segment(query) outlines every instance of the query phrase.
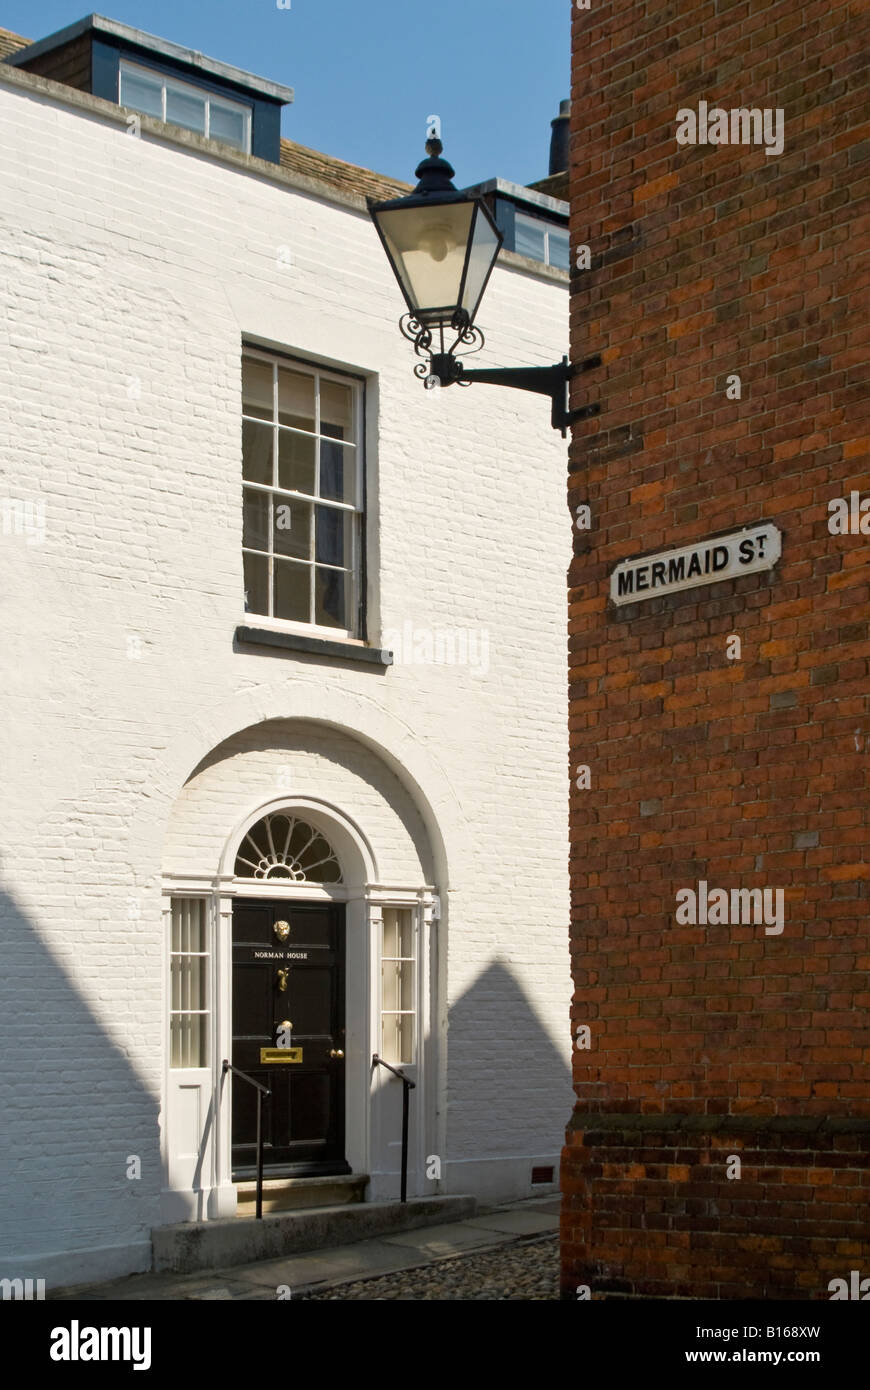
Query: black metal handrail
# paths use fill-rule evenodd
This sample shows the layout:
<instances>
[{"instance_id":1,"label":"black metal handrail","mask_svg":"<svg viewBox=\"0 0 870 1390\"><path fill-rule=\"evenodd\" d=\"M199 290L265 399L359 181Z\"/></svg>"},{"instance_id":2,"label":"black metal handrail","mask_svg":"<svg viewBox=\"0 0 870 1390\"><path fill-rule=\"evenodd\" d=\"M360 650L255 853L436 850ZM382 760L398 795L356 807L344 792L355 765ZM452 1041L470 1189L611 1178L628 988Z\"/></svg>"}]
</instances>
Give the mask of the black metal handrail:
<instances>
[{"instance_id":1,"label":"black metal handrail","mask_svg":"<svg viewBox=\"0 0 870 1390\"><path fill-rule=\"evenodd\" d=\"M231 1071L257 1089L256 1129L257 1161L256 1186L256 1219L262 1219L263 1156L263 1142L261 1118L262 1114L262 1099L264 1095L268 1098L272 1095L269 1088L256 1080L240 1069L233 1066L228 1059L224 1059L222 1066L223 1075Z\"/></svg>"},{"instance_id":2,"label":"black metal handrail","mask_svg":"<svg viewBox=\"0 0 870 1390\"><path fill-rule=\"evenodd\" d=\"M375 1053L372 1058L372 1066L379 1065L384 1067L402 1081L403 1087L402 1151L401 1166L401 1203L407 1203L407 1166L408 1144L409 1100L409 1091L415 1088L416 1083L408 1078L403 1072L382 1059Z\"/></svg>"}]
</instances>

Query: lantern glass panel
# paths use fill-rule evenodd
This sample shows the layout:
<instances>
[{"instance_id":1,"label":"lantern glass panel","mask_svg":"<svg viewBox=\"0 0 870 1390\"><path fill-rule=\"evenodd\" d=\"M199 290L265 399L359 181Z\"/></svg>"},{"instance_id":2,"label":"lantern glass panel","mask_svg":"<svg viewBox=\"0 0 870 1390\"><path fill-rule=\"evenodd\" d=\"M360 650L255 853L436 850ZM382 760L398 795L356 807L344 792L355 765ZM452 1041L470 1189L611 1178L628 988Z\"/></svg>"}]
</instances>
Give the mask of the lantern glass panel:
<instances>
[{"instance_id":1,"label":"lantern glass panel","mask_svg":"<svg viewBox=\"0 0 870 1390\"><path fill-rule=\"evenodd\" d=\"M482 206L477 206L475 215L468 260L468 266L463 290L461 307L467 311L469 318L473 320L485 287L487 279L499 249L501 240L500 235L487 216Z\"/></svg>"},{"instance_id":2,"label":"lantern glass panel","mask_svg":"<svg viewBox=\"0 0 870 1390\"><path fill-rule=\"evenodd\" d=\"M397 274L411 309L424 314L443 309L448 320L459 303L467 247L475 205L472 201L396 209L378 213L377 218Z\"/></svg>"}]
</instances>

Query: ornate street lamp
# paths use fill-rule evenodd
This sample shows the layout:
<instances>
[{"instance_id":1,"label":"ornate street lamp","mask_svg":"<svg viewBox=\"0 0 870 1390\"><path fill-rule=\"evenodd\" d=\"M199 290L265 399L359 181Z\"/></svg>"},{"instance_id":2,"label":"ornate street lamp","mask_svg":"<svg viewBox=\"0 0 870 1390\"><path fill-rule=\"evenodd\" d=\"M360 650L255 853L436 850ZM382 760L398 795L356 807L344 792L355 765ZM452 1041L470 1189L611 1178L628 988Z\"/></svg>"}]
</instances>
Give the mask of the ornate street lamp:
<instances>
[{"instance_id":1,"label":"ornate street lamp","mask_svg":"<svg viewBox=\"0 0 870 1390\"><path fill-rule=\"evenodd\" d=\"M483 333L473 322L504 238L482 197L455 190L453 168L442 156L441 140L433 137L426 142L427 158L416 167L417 186L409 196L382 202L367 201L370 212L409 310L400 318L400 329L422 359L413 370L429 387L478 382L511 387L551 396L551 424L565 435L568 425L599 411L598 404L568 411L568 383L574 375L602 364L599 356L573 366L566 358L550 367L467 370L455 354L458 348L477 353L485 343Z\"/></svg>"}]
</instances>

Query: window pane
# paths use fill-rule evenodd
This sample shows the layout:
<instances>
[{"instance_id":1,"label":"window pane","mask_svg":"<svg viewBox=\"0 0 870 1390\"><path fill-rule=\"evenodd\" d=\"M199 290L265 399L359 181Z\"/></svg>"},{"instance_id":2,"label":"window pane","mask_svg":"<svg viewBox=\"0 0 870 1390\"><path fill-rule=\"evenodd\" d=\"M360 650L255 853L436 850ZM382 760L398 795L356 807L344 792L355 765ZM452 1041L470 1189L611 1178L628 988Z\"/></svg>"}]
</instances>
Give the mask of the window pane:
<instances>
[{"instance_id":1,"label":"window pane","mask_svg":"<svg viewBox=\"0 0 870 1390\"><path fill-rule=\"evenodd\" d=\"M153 79L140 74L121 70L120 104L150 115L162 118L162 82L159 78Z\"/></svg>"},{"instance_id":2,"label":"window pane","mask_svg":"<svg viewBox=\"0 0 870 1390\"><path fill-rule=\"evenodd\" d=\"M413 921L412 912L408 910L401 913L400 932L400 956L414 957L414 942Z\"/></svg>"},{"instance_id":3,"label":"window pane","mask_svg":"<svg viewBox=\"0 0 870 1390\"><path fill-rule=\"evenodd\" d=\"M396 1047L395 1016L382 1015L381 1024L381 1043L380 1054L385 1061L396 1064Z\"/></svg>"},{"instance_id":4,"label":"window pane","mask_svg":"<svg viewBox=\"0 0 870 1390\"><path fill-rule=\"evenodd\" d=\"M312 436L300 435L288 430L279 430L279 487L312 495L315 491L315 459L316 439Z\"/></svg>"},{"instance_id":5,"label":"window pane","mask_svg":"<svg viewBox=\"0 0 870 1390\"><path fill-rule=\"evenodd\" d=\"M413 1064L413 1053L414 1022L413 1017L406 1015L386 1014L382 1016L381 1039L381 1056L393 1065L402 1064Z\"/></svg>"},{"instance_id":6,"label":"window pane","mask_svg":"<svg viewBox=\"0 0 870 1390\"><path fill-rule=\"evenodd\" d=\"M569 254L569 236L567 231L550 229L548 236L549 246L549 264L567 271L570 265Z\"/></svg>"},{"instance_id":7,"label":"window pane","mask_svg":"<svg viewBox=\"0 0 870 1390\"><path fill-rule=\"evenodd\" d=\"M197 955L175 957L182 965L182 990L183 1008L191 1010L198 1010L204 1006L204 998L205 962L204 957Z\"/></svg>"},{"instance_id":8,"label":"window pane","mask_svg":"<svg viewBox=\"0 0 870 1390\"><path fill-rule=\"evenodd\" d=\"M306 560L311 558L311 504L276 495L274 499L273 538L274 554L290 556ZM308 616L306 603L306 621Z\"/></svg>"},{"instance_id":9,"label":"window pane","mask_svg":"<svg viewBox=\"0 0 870 1390\"><path fill-rule=\"evenodd\" d=\"M413 956L413 948L412 913L410 909L384 908L383 913L384 934L383 955L387 957L404 957L409 958Z\"/></svg>"},{"instance_id":10,"label":"window pane","mask_svg":"<svg viewBox=\"0 0 870 1390\"><path fill-rule=\"evenodd\" d=\"M190 939L189 950L205 952L206 948L205 927L205 903L200 900L194 900L188 904ZM205 1003L201 1006L205 1008Z\"/></svg>"},{"instance_id":11,"label":"window pane","mask_svg":"<svg viewBox=\"0 0 870 1390\"><path fill-rule=\"evenodd\" d=\"M333 626L345 629L349 628L348 615L350 605L349 596L349 575L343 571L323 569L318 567L316 571L315 588L315 623L325 626Z\"/></svg>"},{"instance_id":12,"label":"window pane","mask_svg":"<svg viewBox=\"0 0 870 1390\"><path fill-rule=\"evenodd\" d=\"M310 622L310 585L311 567L289 561L275 559L274 564L274 617L302 622Z\"/></svg>"},{"instance_id":13,"label":"window pane","mask_svg":"<svg viewBox=\"0 0 870 1390\"><path fill-rule=\"evenodd\" d=\"M174 899L172 903L171 942L171 952L197 952L205 950L205 928L204 903L197 899Z\"/></svg>"},{"instance_id":14,"label":"window pane","mask_svg":"<svg viewBox=\"0 0 870 1390\"><path fill-rule=\"evenodd\" d=\"M174 1068L201 1068L207 1066L206 1036L207 1032L206 1019L203 1015L180 1014L172 1016L170 1023L170 1065Z\"/></svg>"},{"instance_id":15,"label":"window pane","mask_svg":"<svg viewBox=\"0 0 870 1390\"><path fill-rule=\"evenodd\" d=\"M174 899L171 906L171 948L174 953L170 957L170 992L172 1015L170 1019L170 1061L172 1067L201 1067L207 1065L206 1056L207 962L204 955L191 953L206 950L205 905L201 899Z\"/></svg>"},{"instance_id":16,"label":"window pane","mask_svg":"<svg viewBox=\"0 0 870 1390\"><path fill-rule=\"evenodd\" d=\"M274 430L272 426L243 420L242 434L243 454L243 478L247 481L270 485L274 483L273 472L273 450Z\"/></svg>"},{"instance_id":17,"label":"window pane","mask_svg":"<svg viewBox=\"0 0 870 1390\"><path fill-rule=\"evenodd\" d=\"M243 401L243 413L263 419L273 420L273 373L271 365L249 358L244 358L242 369Z\"/></svg>"},{"instance_id":18,"label":"window pane","mask_svg":"<svg viewBox=\"0 0 870 1390\"><path fill-rule=\"evenodd\" d=\"M170 1064L171 1068L178 1068L182 1066L181 1055L181 1038L180 1019L174 1015L170 1020Z\"/></svg>"},{"instance_id":19,"label":"window pane","mask_svg":"<svg viewBox=\"0 0 870 1390\"><path fill-rule=\"evenodd\" d=\"M193 93L183 92L168 85L166 95L166 117L168 121L201 134L205 134L205 99Z\"/></svg>"},{"instance_id":20,"label":"window pane","mask_svg":"<svg viewBox=\"0 0 870 1390\"><path fill-rule=\"evenodd\" d=\"M382 965L382 1009L386 1011L398 1009L398 971L400 967L393 962L385 961Z\"/></svg>"},{"instance_id":21,"label":"window pane","mask_svg":"<svg viewBox=\"0 0 870 1390\"><path fill-rule=\"evenodd\" d=\"M238 109L226 106L212 98L209 107L209 134L211 138L217 139L241 149L246 150L246 128L245 113Z\"/></svg>"},{"instance_id":22,"label":"window pane","mask_svg":"<svg viewBox=\"0 0 870 1390\"><path fill-rule=\"evenodd\" d=\"M397 916L396 909L383 908L383 944L382 953L383 957L393 957L399 954L397 947Z\"/></svg>"},{"instance_id":23,"label":"window pane","mask_svg":"<svg viewBox=\"0 0 870 1390\"><path fill-rule=\"evenodd\" d=\"M341 440L354 441L353 420L353 393L349 387L330 381L321 381L320 396L320 432L324 435Z\"/></svg>"},{"instance_id":24,"label":"window pane","mask_svg":"<svg viewBox=\"0 0 870 1390\"><path fill-rule=\"evenodd\" d=\"M544 228L542 224L532 219L524 217L518 214L515 218L515 249L517 253L542 262L545 258L545 247Z\"/></svg>"},{"instance_id":25,"label":"window pane","mask_svg":"<svg viewBox=\"0 0 870 1390\"><path fill-rule=\"evenodd\" d=\"M397 1019L396 1024L397 1045L396 1049L400 1062L407 1064L414 1063L414 1018L406 1015Z\"/></svg>"},{"instance_id":26,"label":"window pane","mask_svg":"<svg viewBox=\"0 0 870 1390\"><path fill-rule=\"evenodd\" d=\"M268 570L269 562L267 558L249 554L244 554L245 611L263 614L269 614L268 598Z\"/></svg>"},{"instance_id":27,"label":"window pane","mask_svg":"<svg viewBox=\"0 0 870 1390\"><path fill-rule=\"evenodd\" d=\"M415 1007L414 994L414 979L415 971L413 962L407 962L402 965L402 973L400 979L400 1008L405 1012L413 1012Z\"/></svg>"},{"instance_id":28,"label":"window pane","mask_svg":"<svg viewBox=\"0 0 870 1390\"><path fill-rule=\"evenodd\" d=\"M278 406L280 423L311 431L315 429L315 412L314 377L279 368L278 377Z\"/></svg>"},{"instance_id":29,"label":"window pane","mask_svg":"<svg viewBox=\"0 0 870 1390\"><path fill-rule=\"evenodd\" d=\"M382 966L382 1007L385 1012L398 1010L405 1012L414 1010L414 962L383 961Z\"/></svg>"},{"instance_id":30,"label":"window pane","mask_svg":"<svg viewBox=\"0 0 870 1390\"><path fill-rule=\"evenodd\" d=\"M357 596L355 569L360 533L356 510L359 478L355 446L357 394L352 384L321 379L318 373L262 360L247 349L242 358L243 432L243 482L272 490L258 497L251 485L244 489L243 537L247 610L294 622L310 623L347 632L355 628ZM345 506L313 505L319 497Z\"/></svg>"},{"instance_id":31,"label":"window pane","mask_svg":"<svg viewBox=\"0 0 870 1390\"><path fill-rule=\"evenodd\" d=\"M315 558L319 563L346 568L350 567L352 556L352 514L332 507L318 506L316 510L316 541Z\"/></svg>"},{"instance_id":32,"label":"window pane","mask_svg":"<svg viewBox=\"0 0 870 1390\"><path fill-rule=\"evenodd\" d=\"M320 440L320 493L322 497L355 504L355 483L354 450L328 440Z\"/></svg>"},{"instance_id":33,"label":"window pane","mask_svg":"<svg viewBox=\"0 0 870 1390\"><path fill-rule=\"evenodd\" d=\"M269 552L269 526L270 494L245 488L243 510L243 547Z\"/></svg>"}]
</instances>

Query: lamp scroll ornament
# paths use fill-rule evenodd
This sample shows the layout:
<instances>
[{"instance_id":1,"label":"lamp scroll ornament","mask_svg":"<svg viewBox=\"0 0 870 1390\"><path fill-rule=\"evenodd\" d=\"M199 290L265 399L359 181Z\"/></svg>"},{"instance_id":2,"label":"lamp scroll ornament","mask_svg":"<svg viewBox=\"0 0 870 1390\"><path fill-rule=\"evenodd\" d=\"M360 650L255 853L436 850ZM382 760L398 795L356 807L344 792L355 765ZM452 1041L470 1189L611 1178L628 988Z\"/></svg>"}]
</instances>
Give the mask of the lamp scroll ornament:
<instances>
[{"instance_id":1,"label":"lamp scroll ornament","mask_svg":"<svg viewBox=\"0 0 870 1390\"><path fill-rule=\"evenodd\" d=\"M467 355L478 352L485 346L485 339L482 330L470 323L464 311L457 310L451 321L446 336L444 323L437 325L438 339L438 351L433 351L433 335L432 328L420 322L412 312L406 312L399 320L400 331L414 346L416 354L425 359L414 366L414 373L430 390L437 384L457 384L468 387L471 383L462 379L463 363L454 357L457 348L464 347ZM451 332L456 335L451 345L446 347L446 340Z\"/></svg>"}]
</instances>

